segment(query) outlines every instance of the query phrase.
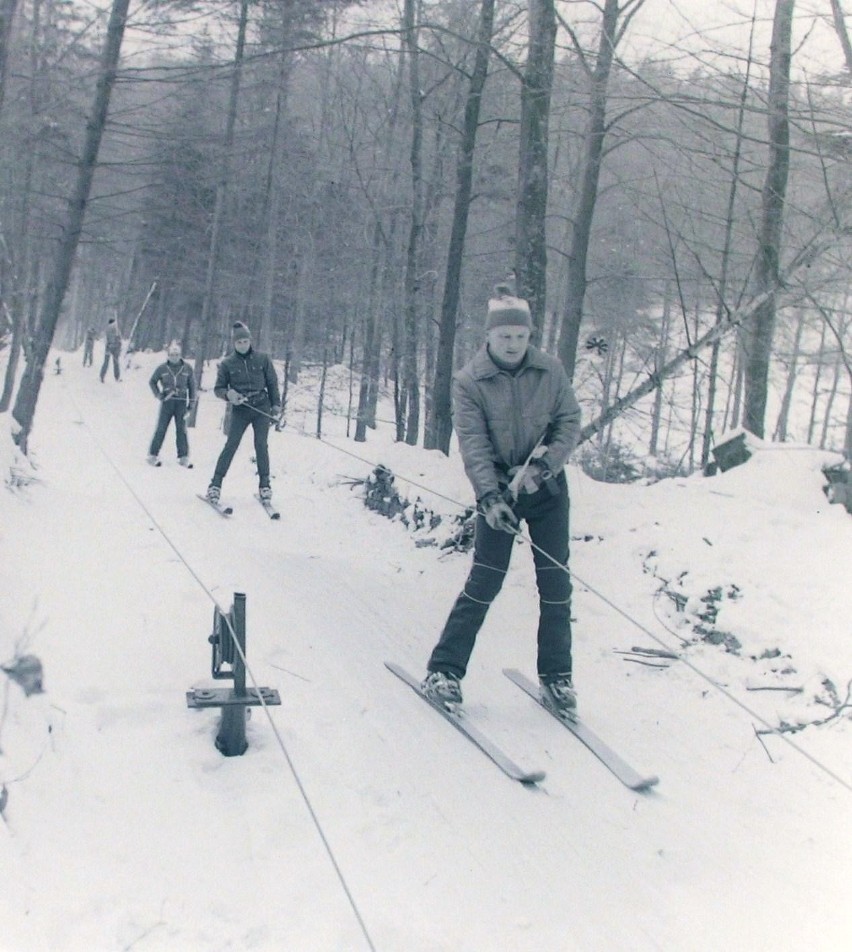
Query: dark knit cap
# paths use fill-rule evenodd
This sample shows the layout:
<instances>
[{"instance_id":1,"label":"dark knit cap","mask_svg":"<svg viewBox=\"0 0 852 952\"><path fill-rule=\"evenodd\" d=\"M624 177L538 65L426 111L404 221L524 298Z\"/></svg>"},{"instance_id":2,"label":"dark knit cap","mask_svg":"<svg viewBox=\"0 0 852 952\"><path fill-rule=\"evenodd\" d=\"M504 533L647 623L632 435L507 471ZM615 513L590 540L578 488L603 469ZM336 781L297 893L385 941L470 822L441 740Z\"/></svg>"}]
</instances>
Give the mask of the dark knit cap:
<instances>
[{"instance_id":1,"label":"dark knit cap","mask_svg":"<svg viewBox=\"0 0 852 952\"><path fill-rule=\"evenodd\" d=\"M232 338L234 342L243 339L251 340L251 333L247 326L243 323L238 321L234 323L232 331Z\"/></svg>"},{"instance_id":2,"label":"dark knit cap","mask_svg":"<svg viewBox=\"0 0 852 952\"><path fill-rule=\"evenodd\" d=\"M499 326L524 326L531 329L532 325L529 306L526 301L513 295L510 288L506 285L496 285L495 290L495 296L489 300L486 324L486 331Z\"/></svg>"}]
</instances>

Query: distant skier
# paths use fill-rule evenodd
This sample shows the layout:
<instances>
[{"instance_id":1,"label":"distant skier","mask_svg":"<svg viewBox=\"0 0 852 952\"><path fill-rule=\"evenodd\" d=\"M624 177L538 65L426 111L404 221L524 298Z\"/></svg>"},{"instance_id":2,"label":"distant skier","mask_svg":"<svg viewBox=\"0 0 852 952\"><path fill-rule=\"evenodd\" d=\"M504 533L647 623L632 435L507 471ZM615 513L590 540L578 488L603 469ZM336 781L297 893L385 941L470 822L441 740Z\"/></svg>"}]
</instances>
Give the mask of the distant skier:
<instances>
[{"instance_id":1,"label":"distant skier","mask_svg":"<svg viewBox=\"0 0 852 952\"><path fill-rule=\"evenodd\" d=\"M116 381L120 381L120 371L119 360L122 344L121 335L116 320L112 317L108 322L106 330L105 346L104 357L100 372L100 380L104 383L110 360L112 358L114 376Z\"/></svg>"},{"instance_id":2,"label":"distant skier","mask_svg":"<svg viewBox=\"0 0 852 952\"><path fill-rule=\"evenodd\" d=\"M95 329L89 325L85 333L84 341L83 366L91 366L93 362L94 348L94 343L97 335Z\"/></svg>"},{"instance_id":3,"label":"distant skier","mask_svg":"<svg viewBox=\"0 0 852 952\"><path fill-rule=\"evenodd\" d=\"M281 413L279 388L276 372L270 357L253 349L250 331L245 324L238 322L233 325L232 336L234 351L219 363L214 390L216 396L231 403L231 412L226 443L217 461L214 473L207 491L207 498L212 502L218 502L222 484L245 431L250 425L253 429L255 454L259 481L259 494L262 500L270 500L272 496L268 447L268 433L270 425Z\"/></svg>"},{"instance_id":4,"label":"distant skier","mask_svg":"<svg viewBox=\"0 0 852 952\"><path fill-rule=\"evenodd\" d=\"M155 432L151 442L147 459L150 465L160 466L159 454L170 423L174 419L177 452L179 465L190 467L186 415L196 399L196 385L192 369L188 363L182 359L181 347L179 343L173 341L168 347L167 360L156 368L149 381L149 385L154 395L161 403Z\"/></svg>"},{"instance_id":5,"label":"distant skier","mask_svg":"<svg viewBox=\"0 0 852 952\"><path fill-rule=\"evenodd\" d=\"M461 685L476 639L491 604L499 592L508 569L520 519L526 519L532 543L540 607L538 630L537 666L542 701L558 713L572 714L577 708L572 676L570 605L572 588L568 571L569 543L569 498L564 466L579 439L581 411L561 362L530 345L531 321L528 302L511 295L509 287L500 285L488 306L485 346L453 378L453 420L465 469L477 501L473 564L464 587L454 605L429 660L422 688L427 696L450 709L462 702Z\"/></svg>"}]
</instances>

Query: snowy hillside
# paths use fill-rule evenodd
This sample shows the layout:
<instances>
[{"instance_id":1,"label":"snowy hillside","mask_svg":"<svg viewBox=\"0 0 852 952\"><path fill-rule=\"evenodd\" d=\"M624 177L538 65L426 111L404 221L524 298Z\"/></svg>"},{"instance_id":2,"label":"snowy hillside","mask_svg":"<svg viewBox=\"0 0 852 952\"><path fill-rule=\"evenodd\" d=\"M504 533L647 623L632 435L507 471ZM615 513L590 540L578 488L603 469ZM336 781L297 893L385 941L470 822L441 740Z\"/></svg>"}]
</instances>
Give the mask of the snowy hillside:
<instances>
[{"instance_id":1,"label":"snowy hillside","mask_svg":"<svg viewBox=\"0 0 852 952\"><path fill-rule=\"evenodd\" d=\"M323 416L323 441L315 440L316 386L310 379L291 391L288 427L270 437L277 524L258 507L247 436L222 490L236 514L226 522L199 501L222 445L222 403L204 392L191 444L194 470L177 467L170 431L158 470L144 463L157 409L146 382L161 355L137 355L121 384L100 380L73 355L62 355L63 373L46 378L32 440L35 472L12 453L8 415L0 416L0 467L36 479L26 487L0 487L0 664L34 654L44 665L44 693L25 694L17 682L0 674L0 780L7 800L0 825L0 952L244 952L491 952L595 952L846 949L852 925L852 724L849 694L852 678L852 516L824 499L820 467L832 457L804 447L766 445L746 465L710 479L698 476L645 486L596 484L571 467L576 679L582 715L632 765L661 779L651 792L634 794L500 673L511 666L533 675L536 598L529 550L519 542L507 582L482 631L464 687L468 716L522 765L548 772L539 788L515 784L383 667L390 658L419 675L469 567L469 556L439 549L448 527L414 531L364 508L357 485L379 461L396 473L399 492L449 518L472 499L459 459L393 443L393 427L382 424L365 445L345 439L346 375L341 372ZM227 610L236 591L247 595L248 660L256 683L278 689L282 705L252 712L246 755L226 759L214 747L218 713L187 709L186 691L211 685L209 641L214 603Z\"/></svg>"}]
</instances>

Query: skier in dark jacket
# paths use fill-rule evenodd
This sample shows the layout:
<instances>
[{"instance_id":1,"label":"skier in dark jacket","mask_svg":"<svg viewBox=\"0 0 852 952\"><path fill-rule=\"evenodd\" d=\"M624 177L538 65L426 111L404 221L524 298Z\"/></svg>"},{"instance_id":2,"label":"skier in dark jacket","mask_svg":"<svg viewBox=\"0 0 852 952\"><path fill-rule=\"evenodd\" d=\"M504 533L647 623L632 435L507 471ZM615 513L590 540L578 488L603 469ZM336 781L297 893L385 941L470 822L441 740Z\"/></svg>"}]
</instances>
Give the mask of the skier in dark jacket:
<instances>
[{"instance_id":1,"label":"skier in dark jacket","mask_svg":"<svg viewBox=\"0 0 852 952\"><path fill-rule=\"evenodd\" d=\"M526 521L532 542L539 601L537 664L542 700L558 713L572 715L577 708L572 676L570 605L572 589L568 569L569 541L569 498L564 466L579 439L581 411L561 362L530 345L531 321L528 303L511 295L507 287L498 285L496 297L489 302L485 345L453 378L453 421L466 471L477 501L473 566L429 660L422 690L432 699L452 709L462 702L461 684L477 637L491 603L502 588L521 518Z\"/></svg>"},{"instance_id":2,"label":"skier in dark jacket","mask_svg":"<svg viewBox=\"0 0 852 952\"><path fill-rule=\"evenodd\" d=\"M93 362L94 348L94 343L97 335L95 329L91 326L85 331L84 342L83 366L91 366Z\"/></svg>"},{"instance_id":3,"label":"skier in dark jacket","mask_svg":"<svg viewBox=\"0 0 852 952\"><path fill-rule=\"evenodd\" d=\"M259 496L264 500L271 499L268 435L270 424L279 418L281 411L278 381L271 357L253 350L250 330L243 323L238 322L233 325L232 336L234 351L219 363L214 391L216 396L231 403L231 412L226 443L217 461L214 473L207 491L207 499L218 503L222 484L246 429L251 425L254 433L254 446L259 482Z\"/></svg>"},{"instance_id":4,"label":"skier in dark jacket","mask_svg":"<svg viewBox=\"0 0 852 952\"><path fill-rule=\"evenodd\" d=\"M196 385L192 369L182 358L180 344L172 341L167 352L167 360L156 368L149 381L150 390L161 403L155 432L150 445L147 461L152 465L159 466L160 462L158 456L170 423L174 419L178 461L180 465L190 468L186 415L196 399Z\"/></svg>"},{"instance_id":5,"label":"skier in dark jacket","mask_svg":"<svg viewBox=\"0 0 852 952\"><path fill-rule=\"evenodd\" d=\"M116 381L120 381L120 371L119 360L122 344L121 335L115 318L113 318L108 321L106 332L104 357L100 372L100 380L104 383L110 360L112 358L114 376Z\"/></svg>"}]
</instances>

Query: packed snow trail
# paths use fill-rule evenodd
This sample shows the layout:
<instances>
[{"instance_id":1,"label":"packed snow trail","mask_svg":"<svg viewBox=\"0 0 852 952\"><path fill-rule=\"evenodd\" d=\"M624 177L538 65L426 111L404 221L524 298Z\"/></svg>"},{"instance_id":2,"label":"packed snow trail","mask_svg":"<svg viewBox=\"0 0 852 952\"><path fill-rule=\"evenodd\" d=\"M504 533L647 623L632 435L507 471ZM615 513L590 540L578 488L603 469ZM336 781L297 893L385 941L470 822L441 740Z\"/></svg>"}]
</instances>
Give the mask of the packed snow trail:
<instances>
[{"instance_id":1,"label":"packed snow trail","mask_svg":"<svg viewBox=\"0 0 852 952\"><path fill-rule=\"evenodd\" d=\"M418 549L400 528L369 512L337 478L355 467L324 444L287 432L269 434L278 522L271 522L251 497L256 488L246 439L222 489L236 514L226 521L197 503L222 444L221 404L205 392L191 442L194 470L177 467L168 435L158 470L144 461L157 410L145 385L156 358L141 356L119 385L65 361L66 373L46 380L33 439L46 481L13 516L21 577L46 577L37 608L44 625L34 646L44 661L54 740L35 771L14 793L7 815L18 847L28 913L3 909L4 939L15 952L117 948L203 952L227 948L321 952L363 948L361 935L266 721L253 713L244 757L224 759L213 746L217 715L184 708L185 690L208 684L210 611L181 558L225 606L236 590L247 593L248 660L260 682L280 689L283 704L271 713L378 950L417 952L494 950L794 949L818 933L828 950L850 925L842 878L822 872L841 869L849 854L848 799L792 754L771 766L738 714L712 693L702 697L688 671L627 672L612 652L620 622L578 591L575 643L583 715L632 760L665 778L661 790L637 796L624 788L559 725L548 721L501 673L504 666L532 672L534 599L527 553L518 552L511 576L479 640L465 688L468 712L511 754L547 769L539 792L511 783L383 669L385 657L420 671L468 568L467 557L439 558L435 549ZM88 427L181 553L177 558L92 443ZM635 565L609 566L611 577L627 580ZM823 823L813 828L815 798Z\"/></svg>"}]
</instances>

